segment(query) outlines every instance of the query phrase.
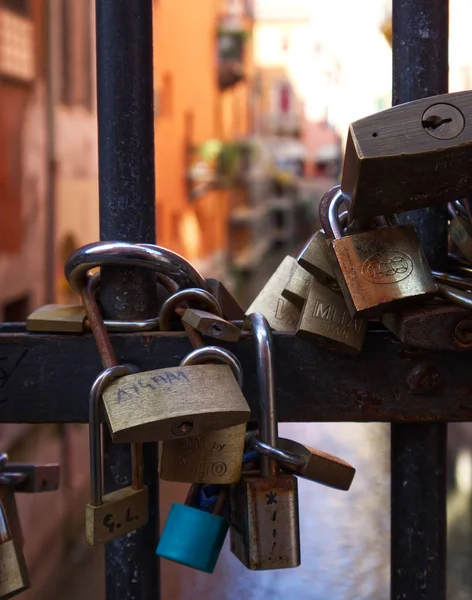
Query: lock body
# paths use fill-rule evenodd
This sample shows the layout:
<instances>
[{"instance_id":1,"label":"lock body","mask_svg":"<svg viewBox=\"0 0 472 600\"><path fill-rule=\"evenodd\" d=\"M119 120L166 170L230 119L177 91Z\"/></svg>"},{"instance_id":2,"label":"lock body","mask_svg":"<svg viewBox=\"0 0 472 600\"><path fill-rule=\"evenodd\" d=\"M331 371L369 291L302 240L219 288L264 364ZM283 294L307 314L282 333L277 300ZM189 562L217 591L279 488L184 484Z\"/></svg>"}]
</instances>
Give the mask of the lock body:
<instances>
[{"instance_id":1,"label":"lock body","mask_svg":"<svg viewBox=\"0 0 472 600\"><path fill-rule=\"evenodd\" d=\"M282 292L282 296L289 301L301 311L307 299L312 277L302 266L297 265L290 278L287 284Z\"/></svg>"},{"instance_id":2,"label":"lock body","mask_svg":"<svg viewBox=\"0 0 472 600\"><path fill-rule=\"evenodd\" d=\"M298 260L298 264L314 277L322 284L327 285L331 283L335 276L331 262L329 258L328 245L327 239L325 233L320 230L315 233L309 242L299 255Z\"/></svg>"},{"instance_id":3,"label":"lock body","mask_svg":"<svg viewBox=\"0 0 472 600\"><path fill-rule=\"evenodd\" d=\"M146 442L184 437L188 435L197 435L247 422L250 417L250 409L228 365L214 364L204 364L174 367L127 375L112 383L103 393L103 400L112 438L115 443Z\"/></svg>"},{"instance_id":4,"label":"lock body","mask_svg":"<svg viewBox=\"0 0 472 600\"><path fill-rule=\"evenodd\" d=\"M451 221L448 228L448 232L451 239L468 261L472 261L472 223L466 218L462 216L456 216Z\"/></svg>"},{"instance_id":5,"label":"lock body","mask_svg":"<svg viewBox=\"0 0 472 600\"><path fill-rule=\"evenodd\" d=\"M226 341L237 341L241 335L241 330L233 324L222 318L206 311L190 308L185 310L182 320L201 333L210 337Z\"/></svg>"},{"instance_id":6,"label":"lock body","mask_svg":"<svg viewBox=\"0 0 472 600\"><path fill-rule=\"evenodd\" d=\"M78 333L84 332L84 323L86 316L84 307L81 305L70 305L48 304L37 309L27 317L26 324L27 331L61 332Z\"/></svg>"},{"instance_id":7,"label":"lock body","mask_svg":"<svg viewBox=\"0 0 472 600\"><path fill-rule=\"evenodd\" d=\"M344 194L351 200L350 219L397 213L455 200L467 196L472 186L472 173L470 166L472 159L472 93L467 91L424 98L390 108L352 123L349 128L342 174L341 187ZM443 129L428 127L427 119L435 114L434 106L440 108L440 113L449 118L451 122Z\"/></svg>"},{"instance_id":8,"label":"lock body","mask_svg":"<svg viewBox=\"0 0 472 600\"><path fill-rule=\"evenodd\" d=\"M288 300L282 296L282 292L296 268L298 262L292 257L287 255L247 310L246 315L257 313L264 315L273 330L281 332L294 332L300 319L300 310Z\"/></svg>"},{"instance_id":9,"label":"lock body","mask_svg":"<svg viewBox=\"0 0 472 600\"><path fill-rule=\"evenodd\" d=\"M231 486L230 503L231 524L230 535L230 546L233 553L249 570L268 570L297 567L300 563L300 550L297 479L291 475L282 475L266 478L243 475L241 482Z\"/></svg>"},{"instance_id":10,"label":"lock body","mask_svg":"<svg viewBox=\"0 0 472 600\"><path fill-rule=\"evenodd\" d=\"M307 300L302 312L301 320L296 333L299 338L311 340L324 347L354 355L362 349L367 329L367 320L360 318L355 318L350 315L345 300L341 294L319 283L316 279L312 279Z\"/></svg>"},{"instance_id":11,"label":"lock body","mask_svg":"<svg viewBox=\"0 0 472 600\"><path fill-rule=\"evenodd\" d=\"M30 580L22 548L21 541L11 539L0 544L0 599L4 599L11 598L24 591L30 587Z\"/></svg>"},{"instance_id":12,"label":"lock body","mask_svg":"<svg viewBox=\"0 0 472 600\"><path fill-rule=\"evenodd\" d=\"M243 452L245 440L246 424L241 424L233 427L211 432L200 436L191 436L179 439L165 440L160 444L159 469L160 476L163 480L192 483L225 484L237 482L241 477Z\"/></svg>"},{"instance_id":13,"label":"lock body","mask_svg":"<svg viewBox=\"0 0 472 600\"><path fill-rule=\"evenodd\" d=\"M134 489L130 486L112 492L103 496L101 505L87 504L85 517L86 527L86 542L92 546L107 542L127 534L145 525L148 521L148 489L145 485L140 489Z\"/></svg>"},{"instance_id":14,"label":"lock body","mask_svg":"<svg viewBox=\"0 0 472 600\"><path fill-rule=\"evenodd\" d=\"M437 287L413 227L409 225L385 227L332 240L330 256L337 280L351 315L367 317L376 316L414 300L420 299L437 292Z\"/></svg>"},{"instance_id":15,"label":"lock body","mask_svg":"<svg viewBox=\"0 0 472 600\"><path fill-rule=\"evenodd\" d=\"M345 491L349 490L355 475L356 471L354 467L345 461L337 457L289 439L279 438L279 447L283 450L297 454L303 457L305 461L303 465L295 465L281 460L280 465L284 471L336 489Z\"/></svg>"},{"instance_id":16,"label":"lock body","mask_svg":"<svg viewBox=\"0 0 472 600\"><path fill-rule=\"evenodd\" d=\"M227 534L229 523L223 517L189 506L173 502L156 551L158 556L207 573L213 573Z\"/></svg>"}]
</instances>

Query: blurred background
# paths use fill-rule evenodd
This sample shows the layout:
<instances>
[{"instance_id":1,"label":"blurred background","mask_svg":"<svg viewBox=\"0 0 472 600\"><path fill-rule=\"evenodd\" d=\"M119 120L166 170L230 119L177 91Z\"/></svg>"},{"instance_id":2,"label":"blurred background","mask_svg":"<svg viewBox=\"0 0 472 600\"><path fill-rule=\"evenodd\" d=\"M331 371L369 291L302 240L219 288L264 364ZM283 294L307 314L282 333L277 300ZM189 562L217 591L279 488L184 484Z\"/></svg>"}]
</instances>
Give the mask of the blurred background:
<instances>
[{"instance_id":1,"label":"blurred background","mask_svg":"<svg viewBox=\"0 0 472 600\"><path fill-rule=\"evenodd\" d=\"M157 242L185 256L206 276L218 277L246 307L286 253L292 253L317 227L317 204L322 194L338 181L348 123L391 105L391 25L389 0L154 0L154 76ZM98 239L98 204L94 0L0 0L0 317L5 321L21 321L42 303L77 301L63 275L63 262L75 248ZM282 599L295 592L300 600L387 599L389 594L389 471L388 426L364 424L282 424L280 431L318 448L341 456L358 467L357 479L348 495L301 481L302 566L295 571L255 574L244 569L226 548L213 577L162 561L163 599L208 598ZM104 599L103 549L86 547L82 521L89 492L87 426L0 425L1 448L15 461L61 461L62 480L59 492L18 497L26 542L25 550L34 588L23 595L24 599ZM472 577L466 555L470 550L470 500L472 468L467 424L450 426L449 525L449 596L452 600L470 598ZM471 1L450 0L450 92L471 88L472 81ZM183 501L186 485L163 484L162 520L173 500Z\"/></svg>"}]
</instances>

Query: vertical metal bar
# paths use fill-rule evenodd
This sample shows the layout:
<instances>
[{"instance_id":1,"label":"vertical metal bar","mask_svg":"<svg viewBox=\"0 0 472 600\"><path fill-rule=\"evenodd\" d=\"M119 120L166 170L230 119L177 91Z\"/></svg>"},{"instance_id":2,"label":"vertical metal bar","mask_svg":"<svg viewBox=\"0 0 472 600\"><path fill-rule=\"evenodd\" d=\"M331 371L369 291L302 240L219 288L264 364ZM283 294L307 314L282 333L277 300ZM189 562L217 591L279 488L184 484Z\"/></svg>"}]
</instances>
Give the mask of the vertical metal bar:
<instances>
[{"instance_id":1,"label":"vertical metal bar","mask_svg":"<svg viewBox=\"0 0 472 600\"><path fill-rule=\"evenodd\" d=\"M98 127L99 155L100 239L155 243L155 192L154 169L152 17L152 0L96 0ZM159 564L155 554L159 530L159 517L156 444L144 444L144 482L149 488L149 522L146 527L106 545L106 600L154 600L160 598L159 579ZM156 315L158 308L156 278L151 272L139 269L108 268L102 270L100 297L105 315L118 319L131 319ZM104 454L105 492L111 491L129 483L131 478L130 446L112 444L105 427Z\"/></svg>"},{"instance_id":2,"label":"vertical metal bar","mask_svg":"<svg viewBox=\"0 0 472 600\"><path fill-rule=\"evenodd\" d=\"M393 424L391 429L391 600L446 600L446 458L447 424L435 424ZM448 88L448 0L393 0L393 105L424 97L447 92ZM447 241L445 207L411 211L404 220L414 223L431 266L439 268L445 263Z\"/></svg>"}]
</instances>

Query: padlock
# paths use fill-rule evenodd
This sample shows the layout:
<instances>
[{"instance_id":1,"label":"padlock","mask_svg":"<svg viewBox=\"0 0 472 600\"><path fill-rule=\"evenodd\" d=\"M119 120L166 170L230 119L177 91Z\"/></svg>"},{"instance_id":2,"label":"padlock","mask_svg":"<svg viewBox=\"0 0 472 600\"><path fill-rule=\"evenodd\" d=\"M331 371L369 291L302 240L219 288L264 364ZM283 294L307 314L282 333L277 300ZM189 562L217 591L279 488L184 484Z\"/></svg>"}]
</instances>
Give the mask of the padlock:
<instances>
[{"instance_id":1,"label":"padlock","mask_svg":"<svg viewBox=\"0 0 472 600\"><path fill-rule=\"evenodd\" d=\"M335 278L334 271L327 251L327 246L328 242L324 231L318 230L312 237L300 253L298 257L298 264L321 283L324 285L330 284Z\"/></svg>"},{"instance_id":2,"label":"padlock","mask_svg":"<svg viewBox=\"0 0 472 600\"><path fill-rule=\"evenodd\" d=\"M203 435L163 441L160 445L159 468L160 477L165 480L191 483L224 484L240 481L245 440L246 423L224 429L210 432ZM208 346L194 350L182 360L181 366L200 364L210 360L221 360L230 366L240 387L242 387L242 368L236 357L228 351L221 348Z\"/></svg>"},{"instance_id":3,"label":"padlock","mask_svg":"<svg viewBox=\"0 0 472 600\"><path fill-rule=\"evenodd\" d=\"M80 333L84 331L84 322L86 317L85 308L81 305L69 305L49 304L41 307L32 312L27 318L26 323L26 327L27 331L60 332Z\"/></svg>"},{"instance_id":4,"label":"padlock","mask_svg":"<svg viewBox=\"0 0 472 600\"><path fill-rule=\"evenodd\" d=\"M252 448L264 455L277 461L284 472L293 474L338 490L346 491L350 488L356 472L355 468L344 460L322 451L287 438L279 438L277 449L255 437L251 437L247 438Z\"/></svg>"},{"instance_id":5,"label":"padlock","mask_svg":"<svg viewBox=\"0 0 472 600\"><path fill-rule=\"evenodd\" d=\"M230 496L230 547L235 556L249 569L258 570L291 568L300 565L300 551L297 479L292 475L280 474L277 462L262 455L260 476L243 475L240 483L232 484ZM260 439L276 448L278 441L272 339L269 324L263 315L255 313L248 316L247 321L252 329L256 346L257 369L259 381L260 419Z\"/></svg>"},{"instance_id":6,"label":"padlock","mask_svg":"<svg viewBox=\"0 0 472 600\"><path fill-rule=\"evenodd\" d=\"M174 439L191 435L198 435L248 422L250 416L250 409L228 365L203 364L165 368L123 376L104 390L103 398L106 414L113 441L117 443L144 442Z\"/></svg>"},{"instance_id":7,"label":"padlock","mask_svg":"<svg viewBox=\"0 0 472 600\"><path fill-rule=\"evenodd\" d=\"M313 278L303 267L298 264L282 292L282 296L298 308L301 312L307 299L311 281Z\"/></svg>"},{"instance_id":8,"label":"padlock","mask_svg":"<svg viewBox=\"0 0 472 600\"><path fill-rule=\"evenodd\" d=\"M237 326L222 318L209 312L192 308L187 308L182 317L182 321L188 324L196 330L203 334L216 339L227 341L236 341L240 338L241 331Z\"/></svg>"},{"instance_id":9,"label":"padlock","mask_svg":"<svg viewBox=\"0 0 472 600\"><path fill-rule=\"evenodd\" d=\"M453 214L448 227L448 233L452 241L468 261L472 262L472 223L467 217L462 215L451 202L449 206Z\"/></svg>"},{"instance_id":10,"label":"padlock","mask_svg":"<svg viewBox=\"0 0 472 600\"><path fill-rule=\"evenodd\" d=\"M298 337L312 341L326 348L354 355L361 351L367 330L368 323L366 319L352 317L349 313L346 302L341 294L320 283L316 279L312 278L307 299L302 311L302 315L296 333Z\"/></svg>"},{"instance_id":11,"label":"padlock","mask_svg":"<svg viewBox=\"0 0 472 600\"><path fill-rule=\"evenodd\" d=\"M424 298L437 292L437 287L424 254L420 246L413 225L405 225L379 228L342 237L338 219L338 208L343 199L342 192L338 191L333 198L329 211L329 224L334 234L330 247L330 256L337 280L347 304L351 316L376 316L412 301Z\"/></svg>"},{"instance_id":12,"label":"padlock","mask_svg":"<svg viewBox=\"0 0 472 600\"><path fill-rule=\"evenodd\" d=\"M271 328L276 331L283 332L295 332L298 323L300 318L300 310L288 300L281 295L297 266L296 259L290 256L286 256L247 310L246 315L257 312L265 316Z\"/></svg>"},{"instance_id":13,"label":"padlock","mask_svg":"<svg viewBox=\"0 0 472 600\"><path fill-rule=\"evenodd\" d=\"M22 541L15 538L11 521L12 517L4 505L0 502L0 599L4 599L11 598L24 591L30 588L30 581L22 547ZM17 518L16 513L14 518Z\"/></svg>"},{"instance_id":14,"label":"padlock","mask_svg":"<svg viewBox=\"0 0 472 600\"><path fill-rule=\"evenodd\" d=\"M103 391L109 383L118 377L123 377L130 373L130 368L123 366L114 366L106 369L98 376L93 385L90 394L89 436L90 460L91 501L86 507L85 521L86 525L86 542L92 546L107 542L127 534L145 525L148 521L148 488L143 483L142 446L137 444L132 446L132 485L111 492L103 496L103 481L101 459L101 437L100 410Z\"/></svg>"},{"instance_id":15,"label":"padlock","mask_svg":"<svg viewBox=\"0 0 472 600\"><path fill-rule=\"evenodd\" d=\"M216 298L222 309L224 318L231 321L244 320L244 311L237 301L227 289L219 280L212 278L207 278L206 281L208 287L208 291Z\"/></svg>"},{"instance_id":16,"label":"padlock","mask_svg":"<svg viewBox=\"0 0 472 600\"><path fill-rule=\"evenodd\" d=\"M222 513L227 512L227 486L218 486L219 492L211 512L204 510L201 505L199 496L203 486L195 484L190 487L185 504L173 503L167 519L156 551L156 555L186 566L208 573L213 573L223 546L229 527L228 519Z\"/></svg>"},{"instance_id":17,"label":"padlock","mask_svg":"<svg viewBox=\"0 0 472 600\"><path fill-rule=\"evenodd\" d=\"M15 493L37 493L57 490L59 486L60 470L59 464L55 463L45 464L7 463L0 471L0 476L5 476L8 480L8 476L18 476L18 482L13 482L14 489Z\"/></svg>"},{"instance_id":18,"label":"padlock","mask_svg":"<svg viewBox=\"0 0 472 600\"><path fill-rule=\"evenodd\" d=\"M351 124L349 128L341 181L342 192L351 200L350 218L390 214L424 207L465 197L472 188L472 173L470 166L472 159L472 91L466 91L419 99L376 113Z\"/></svg>"}]
</instances>

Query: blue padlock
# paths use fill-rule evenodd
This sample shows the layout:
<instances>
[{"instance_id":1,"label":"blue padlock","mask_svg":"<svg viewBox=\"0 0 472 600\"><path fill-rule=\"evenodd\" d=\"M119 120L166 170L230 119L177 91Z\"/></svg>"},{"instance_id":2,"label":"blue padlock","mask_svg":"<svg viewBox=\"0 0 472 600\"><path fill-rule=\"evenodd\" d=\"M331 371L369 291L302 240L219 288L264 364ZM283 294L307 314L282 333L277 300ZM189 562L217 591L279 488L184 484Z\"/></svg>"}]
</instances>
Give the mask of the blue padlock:
<instances>
[{"instance_id":1,"label":"blue padlock","mask_svg":"<svg viewBox=\"0 0 472 600\"><path fill-rule=\"evenodd\" d=\"M208 573L213 573L229 528L229 520L221 515L227 508L227 486L211 486L214 493L214 488L219 487L217 494L208 499L203 492L206 486L194 484L190 489L185 504L173 503L171 508L156 551L158 556L190 567Z\"/></svg>"}]
</instances>

